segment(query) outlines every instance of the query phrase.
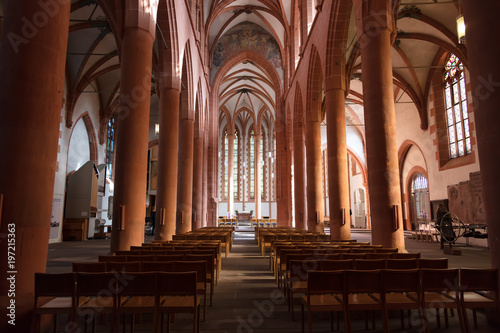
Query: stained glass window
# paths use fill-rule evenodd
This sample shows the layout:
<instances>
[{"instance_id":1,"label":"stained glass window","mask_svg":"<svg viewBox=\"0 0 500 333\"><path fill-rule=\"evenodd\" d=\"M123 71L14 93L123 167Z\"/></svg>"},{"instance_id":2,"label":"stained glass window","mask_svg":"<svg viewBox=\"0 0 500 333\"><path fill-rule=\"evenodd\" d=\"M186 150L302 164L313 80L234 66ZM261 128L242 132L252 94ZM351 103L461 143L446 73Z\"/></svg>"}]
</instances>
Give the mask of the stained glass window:
<instances>
[{"instance_id":1,"label":"stained glass window","mask_svg":"<svg viewBox=\"0 0 500 333\"><path fill-rule=\"evenodd\" d=\"M458 57L452 54L445 65L444 81L445 91L445 100L447 117L448 131L450 158L456 158L471 153L472 150L471 145L467 103L467 96L465 82L465 77L462 63Z\"/></svg>"},{"instance_id":2,"label":"stained glass window","mask_svg":"<svg viewBox=\"0 0 500 333\"><path fill-rule=\"evenodd\" d=\"M250 147L249 151L250 159L249 171L250 175L250 186L249 184L250 199L254 199L255 197L255 173L254 175L255 169L255 152L254 147L255 149L254 136L254 130L252 129L250 133Z\"/></svg>"},{"instance_id":3,"label":"stained glass window","mask_svg":"<svg viewBox=\"0 0 500 333\"><path fill-rule=\"evenodd\" d=\"M112 178L113 159L114 153L115 130L115 122L114 118L110 118L108 121L107 134L106 155L106 174L108 178Z\"/></svg>"},{"instance_id":4,"label":"stained glass window","mask_svg":"<svg viewBox=\"0 0 500 333\"><path fill-rule=\"evenodd\" d=\"M225 151L224 158L224 188L224 199L227 199L228 197L227 193L228 194L226 189L228 189L228 143L227 132L225 132L224 135L224 153Z\"/></svg>"},{"instance_id":5,"label":"stained glass window","mask_svg":"<svg viewBox=\"0 0 500 333\"><path fill-rule=\"evenodd\" d=\"M233 171L233 179L234 177L233 183L234 199L237 200L239 199L238 192L239 179L238 164L238 155L239 157L238 150L238 142L239 142L238 138L238 134L235 130L234 147Z\"/></svg>"},{"instance_id":6,"label":"stained glass window","mask_svg":"<svg viewBox=\"0 0 500 333\"><path fill-rule=\"evenodd\" d=\"M261 135L260 146L260 170L259 168L260 176L260 185L261 199L264 199L264 162L265 164L264 155L264 140L262 136Z\"/></svg>"}]
</instances>

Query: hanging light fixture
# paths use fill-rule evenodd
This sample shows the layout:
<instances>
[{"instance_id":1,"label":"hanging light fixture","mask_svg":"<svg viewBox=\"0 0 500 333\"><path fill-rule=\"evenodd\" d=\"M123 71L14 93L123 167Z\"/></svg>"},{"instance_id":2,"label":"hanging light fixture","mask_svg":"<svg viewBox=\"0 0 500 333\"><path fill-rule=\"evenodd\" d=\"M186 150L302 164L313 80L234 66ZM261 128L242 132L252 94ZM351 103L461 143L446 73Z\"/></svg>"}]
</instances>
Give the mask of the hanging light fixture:
<instances>
[{"instance_id":1,"label":"hanging light fixture","mask_svg":"<svg viewBox=\"0 0 500 333\"><path fill-rule=\"evenodd\" d=\"M459 43L464 44L465 44L465 40L466 28L464 17L461 13L460 16L457 17L457 34Z\"/></svg>"},{"instance_id":2,"label":"hanging light fixture","mask_svg":"<svg viewBox=\"0 0 500 333\"><path fill-rule=\"evenodd\" d=\"M158 135L159 133L159 125L157 122L155 125L155 135Z\"/></svg>"}]
</instances>

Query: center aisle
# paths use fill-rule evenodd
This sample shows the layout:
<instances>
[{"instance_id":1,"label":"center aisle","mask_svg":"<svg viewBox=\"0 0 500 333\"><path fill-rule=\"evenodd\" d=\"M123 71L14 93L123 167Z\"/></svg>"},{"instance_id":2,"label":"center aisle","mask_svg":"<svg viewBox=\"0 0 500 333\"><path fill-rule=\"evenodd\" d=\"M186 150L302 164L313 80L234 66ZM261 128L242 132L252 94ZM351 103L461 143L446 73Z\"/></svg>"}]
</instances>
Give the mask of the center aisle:
<instances>
[{"instance_id":1,"label":"center aisle","mask_svg":"<svg viewBox=\"0 0 500 333\"><path fill-rule=\"evenodd\" d=\"M228 258L222 260L222 270L218 284L215 288L215 293L213 301L213 306L208 309L207 322L201 324L201 331L234 332L271 332L300 331L300 321L291 322L291 316L287 309L287 303L281 291L277 287L273 275L269 269L268 258L264 259L261 255L257 244L253 237L248 237L250 233L237 231L234 237L233 246Z\"/></svg>"},{"instance_id":2,"label":"center aisle","mask_svg":"<svg viewBox=\"0 0 500 333\"><path fill-rule=\"evenodd\" d=\"M291 321L291 314L288 310L287 300L275 282L273 275L269 268L269 259L262 257L252 232L236 232L234 237L233 246L228 258L222 260L222 269L213 300L213 306L207 309L207 321L200 326L202 332L220 332L243 333L258 332L262 333L295 332L301 332L300 305L295 305L296 317L295 321ZM315 323L315 332L329 332L329 321L325 320L324 324Z\"/></svg>"}]
</instances>

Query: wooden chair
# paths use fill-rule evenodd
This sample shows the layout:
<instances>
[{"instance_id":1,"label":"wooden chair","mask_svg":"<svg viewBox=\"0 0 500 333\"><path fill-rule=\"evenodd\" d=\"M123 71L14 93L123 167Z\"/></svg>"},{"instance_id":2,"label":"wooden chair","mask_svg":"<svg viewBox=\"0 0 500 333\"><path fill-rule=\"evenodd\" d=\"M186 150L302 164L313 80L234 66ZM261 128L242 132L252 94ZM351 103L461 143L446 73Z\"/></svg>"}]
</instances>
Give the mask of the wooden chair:
<instances>
[{"instance_id":1,"label":"wooden chair","mask_svg":"<svg viewBox=\"0 0 500 333\"><path fill-rule=\"evenodd\" d=\"M189 272L193 271L197 273L197 291L198 295L203 295L203 321L206 321L207 294L207 263L203 259L199 261L180 261L174 262L174 272Z\"/></svg>"},{"instance_id":2,"label":"wooden chair","mask_svg":"<svg viewBox=\"0 0 500 333\"><path fill-rule=\"evenodd\" d=\"M342 253L341 255L341 259L367 259L367 253Z\"/></svg>"},{"instance_id":3,"label":"wooden chair","mask_svg":"<svg viewBox=\"0 0 500 333\"><path fill-rule=\"evenodd\" d=\"M422 319L423 327L427 333L430 329L426 309L436 309L436 315L438 327L439 329L440 325L439 309L444 309L445 317L445 325L448 329L448 318L446 309L456 309L458 313L461 328L462 332L465 332L465 327L462 315L458 286L459 273L458 269L430 269L420 268L421 293L420 297L421 301L422 313Z\"/></svg>"},{"instance_id":4,"label":"wooden chair","mask_svg":"<svg viewBox=\"0 0 500 333\"><path fill-rule=\"evenodd\" d=\"M181 313L193 313L193 333L199 332L199 322L200 298L197 294L197 281L196 272L170 272L166 273L158 273L158 288L157 286L159 300L158 305L158 312L160 316L160 327L163 332L163 314L167 313L167 331L169 331L170 321L170 314Z\"/></svg>"},{"instance_id":5,"label":"wooden chair","mask_svg":"<svg viewBox=\"0 0 500 333\"><path fill-rule=\"evenodd\" d=\"M357 270L369 270L384 269L386 265L386 263L385 259L357 259L355 260L354 261L354 269Z\"/></svg>"},{"instance_id":6,"label":"wooden chair","mask_svg":"<svg viewBox=\"0 0 500 333\"><path fill-rule=\"evenodd\" d=\"M477 328L477 320L476 309L481 308L494 308L498 314L499 304L498 275L498 269L470 269L460 268L460 298L464 320L467 332L470 331L466 309L472 309L473 313L473 317L474 327Z\"/></svg>"},{"instance_id":7,"label":"wooden chair","mask_svg":"<svg viewBox=\"0 0 500 333\"><path fill-rule=\"evenodd\" d=\"M54 317L53 324L54 328L54 332L58 332L58 322L57 318L58 314L68 314L68 322L72 320L74 316L76 303L75 298L75 273L69 273L50 274L46 273L35 273L35 306L35 332L40 332L40 317L44 314L52 314Z\"/></svg>"},{"instance_id":8,"label":"wooden chair","mask_svg":"<svg viewBox=\"0 0 500 333\"><path fill-rule=\"evenodd\" d=\"M418 268L418 260L415 258L411 259L386 259L386 268L389 269L414 269Z\"/></svg>"},{"instance_id":9,"label":"wooden chair","mask_svg":"<svg viewBox=\"0 0 500 333\"><path fill-rule=\"evenodd\" d=\"M420 258L419 260L418 258L418 268L440 269L447 269L448 267L448 259L446 258L432 259L424 259Z\"/></svg>"},{"instance_id":10,"label":"wooden chair","mask_svg":"<svg viewBox=\"0 0 500 333\"><path fill-rule=\"evenodd\" d=\"M73 262L72 265L72 271L75 272L106 272L106 262L79 263Z\"/></svg>"},{"instance_id":11,"label":"wooden chair","mask_svg":"<svg viewBox=\"0 0 500 333\"><path fill-rule=\"evenodd\" d=\"M351 332L350 311L373 311L378 310L383 312L383 306L380 298L380 294L382 290L381 279L381 270L344 270L344 278L345 312L346 332ZM365 330L368 330L368 318L365 316ZM375 329L375 316L373 316L373 329Z\"/></svg>"},{"instance_id":12,"label":"wooden chair","mask_svg":"<svg viewBox=\"0 0 500 333\"><path fill-rule=\"evenodd\" d=\"M156 311L158 308L156 305L157 285L157 274L150 272L145 273L139 272L133 273L117 273L117 281L126 281L126 283L121 284L118 289L117 298L117 328L119 328L119 320L121 315L123 315L123 329L125 333L127 314L132 314L130 323L131 327L131 332L134 332L135 316L137 314L149 313L153 314L154 320L152 332L157 332L157 318Z\"/></svg>"},{"instance_id":13,"label":"wooden chair","mask_svg":"<svg viewBox=\"0 0 500 333\"><path fill-rule=\"evenodd\" d=\"M344 275L342 271L308 271L307 276L307 294L301 298L302 332L304 332L304 309L307 309L308 315L308 319L309 333L313 333L312 324L312 312L329 312L332 314L331 321L332 331L333 329L333 312L341 312L345 310L343 293Z\"/></svg>"},{"instance_id":14,"label":"wooden chair","mask_svg":"<svg viewBox=\"0 0 500 333\"><path fill-rule=\"evenodd\" d=\"M98 314L111 314L112 316L111 330L113 331L116 327L117 289L117 282L116 275L110 272L98 273L80 273L76 273L76 314L80 314L89 315L85 321L85 326L84 330L87 331L87 324L92 318L93 328L93 332L95 332L96 316Z\"/></svg>"},{"instance_id":15,"label":"wooden chair","mask_svg":"<svg viewBox=\"0 0 500 333\"><path fill-rule=\"evenodd\" d=\"M376 248L374 249L375 253L396 253L398 252L398 248L387 248L381 247L383 248Z\"/></svg>"},{"instance_id":16,"label":"wooden chair","mask_svg":"<svg viewBox=\"0 0 500 333\"><path fill-rule=\"evenodd\" d=\"M408 310L408 324L410 328L412 327L411 320L410 311L415 309L420 311L420 287L419 272L416 268L414 269L395 270L389 269L382 270L382 292L381 297L384 308L383 317L384 326L387 332L390 332L390 324L388 318L388 311L393 310L401 310L401 330L404 330L404 321L403 310ZM410 259L393 259L396 260L412 260Z\"/></svg>"},{"instance_id":17,"label":"wooden chair","mask_svg":"<svg viewBox=\"0 0 500 333\"><path fill-rule=\"evenodd\" d=\"M110 272L140 272L141 270L141 262L137 261L135 262L108 262L106 263L107 271Z\"/></svg>"},{"instance_id":18,"label":"wooden chair","mask_svg":"<svg viewBox=\"0 0 500 333\"><path fill-rule=\"evenodd\" d=\"M292 313L292 320L295 320L294 313L294 294L305 294L307 291L307 272L313 270L319 270L320 261L316 260L312 260L303 258L303 259L292 260L288 261L287 266L288 274L287 283L286 293L288 297L289 309ZM296 255L289 255L294 257L298 255Z\"/></svg>"},{"instance_id":19,"label":"wooden chair","mask_svg":"<svg viewBox=\"0 0 500 333\"><path fill-rule=\"evenodd\" d=\"M212 303L214 292L215 281L216 273L214 265L214 260L213 253L208 254L193 254L185 255L184 261L206 261L206 283L210 285L210 306L212 306Z\"/></svg>"}]
</instances>

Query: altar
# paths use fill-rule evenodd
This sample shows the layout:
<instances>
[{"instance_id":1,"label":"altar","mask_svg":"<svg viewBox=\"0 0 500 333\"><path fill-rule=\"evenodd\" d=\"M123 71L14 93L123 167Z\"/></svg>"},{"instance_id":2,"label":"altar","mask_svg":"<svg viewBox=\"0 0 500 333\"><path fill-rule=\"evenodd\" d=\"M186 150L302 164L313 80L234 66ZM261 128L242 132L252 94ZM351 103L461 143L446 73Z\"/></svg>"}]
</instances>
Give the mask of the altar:
<instances>
[{"instance_id":1,"label":"altar","mask_svg":"<svg viewBox=\"0 0 500 333\"><path fill-rule=\"evenodd\" d=\"M248 212L239 212L237 215L238 221L250 221L252 214Z\"/></svg>"}]
</instances>

